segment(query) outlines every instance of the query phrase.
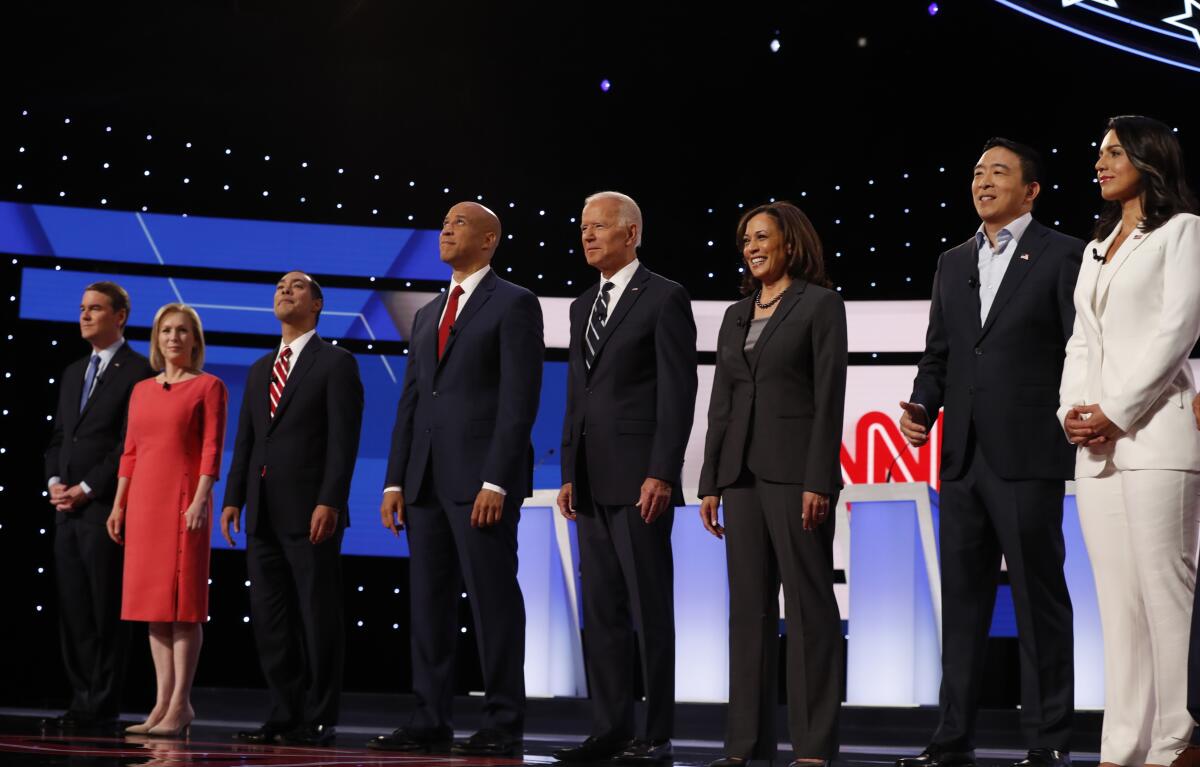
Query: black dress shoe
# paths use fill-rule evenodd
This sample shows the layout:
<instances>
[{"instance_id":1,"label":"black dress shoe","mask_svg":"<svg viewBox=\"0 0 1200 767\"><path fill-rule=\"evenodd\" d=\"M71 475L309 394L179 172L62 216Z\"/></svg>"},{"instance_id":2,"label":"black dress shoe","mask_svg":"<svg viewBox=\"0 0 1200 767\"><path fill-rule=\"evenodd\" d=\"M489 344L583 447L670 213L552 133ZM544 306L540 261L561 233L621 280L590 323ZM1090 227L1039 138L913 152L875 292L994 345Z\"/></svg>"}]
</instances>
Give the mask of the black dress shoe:
<instances>
[{"instance_id":1,"label":"black dress shoe","mask_svg":"<svg viewBox=\"0 0 1200 767\"><path fill-rule=\"evenodd\" d=\"M672 752L671 740L667 739L653 741L645 739L634 739L628 743L622 751L614 756L613 760L618 763L625 764L646 765L659 764L671 758Z\"/></svg>"},{"instance_id":2,"label":"black dress shoe","mask_svg":"<svg viewBox=\"0 0 1200 767\"><path fill-rule=\"evenodd\" d=\"M975 767L975 750L955 750L932 744L916 757L904 757L896 760L896 767Z\"/></svg>"},{"instance_id":3,"label":"black dress shoe","mask_svg":"<svg viewBox=\"0 0 1200 767\"><path fill-rule=\"evenodd\" d=\"M619 738L590 736L578 746L563 748L556 750L552 753L553 758L561 762L584 763L606 761L621 753L630 742L628 738Z\"/></svg>"},{"instance_id":4,"label":"black dress shoe","mask_svg":"<svg viewBox=\"0 0 1200 767\"><path fill-rule=\"evenodd\" d=\"M68 711L58 717L43 719L41 723L43 729L54 730L65 732L104 732L116 729L117 717L105 716L96 716L74 711Z\"/></svg>"},{"instance_id":5,"label":"black dress shoe","mask_svg":"<svg viewBox=\"0 0 1200 767\"><path fill-rule=\"evenodd\" d=\"M273 722L267 722L254 730L238 731L234 736L234 740L244 743L260 745L276 743L283 734L293 729L295 725Z\"/></svg>"},{"instance_id":6,"label":"black dress shoe","mask_svg":"<svg viewBox=\"0 0 1200 767\"><path fill-rule=\"evenodd\" d=\"M427 752L433 750L443 750L449 747L453 739L453 731L448 727L403 727L395 730L390 734L378 736L367 743L368 749L405 752Z\"/></svg>"},{"instance_id":7,"label":"black dress shoe","mask_svg":"<svg viewBox=\"0 0 1200 767\"><path fill-rule=\"evenodd\" d=\"M331 725L307 724L284 733L280 737L279 742L285 745L300 746L321 746L332 745L336 737L336 728Z\"/></svg>"},{"instance_id":8,"label":"black dress shoe","mask_svg":"<svg viewBox=\"0 0 1200 767\"><path fill-rule=\"evenodd\" d=\"M706 767L750 767L751 760L740 757L728 757L728 756L709 762Z\"/></svg>"},{"instance_id":9,"label":"black dress shoe","mask_svg":"<svg viewBox=\"0 0 1200 767\"><path fill-rule=\"evenodd\" d=\"M1070 767L1071 763L1069 752L1046 748L1029 749L1026 759L1013 763L1013 767Z\"/></svg>"},{"instance_id":10,"label":"black dress shoe","mask_svg":"<svg viewBox=\"0 0 1200 767\"><path fill-rule=\"evenodd\" d=\"M520 735L512 734L496 728L485 728L475 733L465 740L454 741L450 753L458 755L487 756L505 756L523 752L523 741Z\"/></svg>"}]
</instances>

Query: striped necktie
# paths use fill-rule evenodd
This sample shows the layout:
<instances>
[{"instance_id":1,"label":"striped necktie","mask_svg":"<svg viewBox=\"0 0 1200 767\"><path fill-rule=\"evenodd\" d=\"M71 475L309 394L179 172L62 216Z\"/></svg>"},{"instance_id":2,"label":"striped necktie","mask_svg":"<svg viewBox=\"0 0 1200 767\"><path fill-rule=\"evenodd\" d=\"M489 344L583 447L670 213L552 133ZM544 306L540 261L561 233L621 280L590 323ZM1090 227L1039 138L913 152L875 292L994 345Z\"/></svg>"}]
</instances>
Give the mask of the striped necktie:
<instances>
[{"instance_id":1,"label":"striped necktie","mask_svg":"<svg viewBox=\"0 0 1200 767\"><path fill-rule=\"evenodd\" d=\"M270 414L273 419L289 375L289 361L292 354L291 346L285 346L275 362L270 387Z\"/></svg>"},{"instance_id":2,"label":"striped necktie","mask_svg":"<svg viewBox=\"0 0 1200 767\"><path fill-rule=\"evenodd\" d=\"M598 295L592 311L585 337L584 359L586 367L590 372L600 339L600 334L606 322L608 314L608 299L610 291L614 288L614 283L609 281L604 283Z\"/></svg>"}]
</instances>

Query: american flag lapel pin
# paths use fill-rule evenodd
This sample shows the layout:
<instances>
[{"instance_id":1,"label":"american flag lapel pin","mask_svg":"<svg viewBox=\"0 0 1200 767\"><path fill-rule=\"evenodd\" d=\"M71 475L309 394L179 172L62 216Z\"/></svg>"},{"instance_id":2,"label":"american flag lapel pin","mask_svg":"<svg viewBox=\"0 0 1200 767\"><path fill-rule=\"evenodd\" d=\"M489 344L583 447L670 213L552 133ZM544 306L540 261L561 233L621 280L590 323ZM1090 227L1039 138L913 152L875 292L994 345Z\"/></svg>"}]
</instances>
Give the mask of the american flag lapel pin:
<instances>
[{"instance_id":1,"label":"american flag lapel pin","mask_svg":"<svg viewBox=\"0 0 1200 767\"><path fill-rule=\"evenodd\" d=\"M631 292L636 292L640 289L636 287L632 287L630 288Z\"/></svg>"},{"instance_id":2,"label":"american flag lapel pin","mask_svg":"<svg viewBox=\"0 0 1200 767\"><path fill-rule=\"evenodd\" d=\"M1025 261L1029 261L1030 257L1028 253L1024 253L1020 255L1020 259Z\"/></svg>"}]
</instances>

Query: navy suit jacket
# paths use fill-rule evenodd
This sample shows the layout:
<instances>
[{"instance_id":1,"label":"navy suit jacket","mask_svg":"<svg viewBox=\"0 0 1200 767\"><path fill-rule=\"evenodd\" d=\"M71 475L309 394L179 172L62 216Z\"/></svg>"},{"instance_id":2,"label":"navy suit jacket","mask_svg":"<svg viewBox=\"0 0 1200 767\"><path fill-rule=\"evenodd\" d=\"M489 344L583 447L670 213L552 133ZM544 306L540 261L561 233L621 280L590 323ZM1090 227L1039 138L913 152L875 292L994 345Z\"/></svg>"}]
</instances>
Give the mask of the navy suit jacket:
<instances>
[{"instance_id":1,"label":"navy suit jacket","mask_svg":"<svg viewBox=\"0 0 1200 767\"><path fill-rule=\"evenodd\" d=\"M322 504L339 510L339 525L349 525L348 497L359 444L363 407L363 390L356 360L350 352L327 343L314 333L292 367L273 419L269 407L269 389L277 348L253 363L248 374L223 505L247 508L247 533L254 533L265 504L273 529L286 534L308 533L314 508Z\"/></svg>"},{"instance_id":2,"label":"navy suit jacket","mask_svg":"<svg viewBox=\"0 0 1200 767\"><path fill-rule=\"evenodd\" d=\"M633 505L639 500L641 485L650 476L672 484L672 505L683 505L681 478L684 455L692 426L697 386L696 330L688 294L682 286L639 266L608 318L598 343L590 373L583 359L584 335L599 288L598 282L571 304L567 406L563 430L562 481L574 483L579 472L585 469L589 494L579 492L575 501L615 506ZM586 466L578 465L579 448L586 432Z\"/></svg>"},{"instance_id":3,"label":"navy suit jacket","mask_svg":"<svg viewBox=\"0 0 1200 767\"><path fill-rule=\"evenodd\" d=\"M85 372L91 358L90 354L70 364L62 374L59 401L50 443L45 453L45 479L58 475L68 487L85 481L94 495L90 501L72 513L100 523L106 522L114 498L120 457L123 452L128 403L133 386L140 381L155 375L147 359L132 349L126 341L117 351L95 384L92 394L81 413L79 408ZM66 512L56 512L56 522L63 522Z\"/></svg>"},{"instance_id":4,"label":"navy suit jacket","mask_svg":"<svg viewBox=\"0 0 1200 767\"><path fill-rule=\"evenodd\" d=\"M979 445L991 466L1004 479L1069 479L1073 477L1075 448L1066 440L1056 414L1066 343L1072 333L1074 318L1073 295L1084 243L1032 221L1017 244L985 322L980 322L978 251L975 237L942 254L935 276L926 344L910 400L924 406L931 419L945 406L942 440L941 479L958 479L966 469L969 428L973 421Z\"/></svg>"},{"instance_id":5,"label":"navy suit jacket","mask_svg":"<svg viewBox=\"0 0 1200 767\"><path fill-rule=\"evenodd\" d=\"M530 437L540 401L544 348L542 311L536 296L526 289L499 278L492 269L482 279L459 312L440 361L437 354L438 328L448 295L443 293L417 311L414 319L403 389L397 411L384 487L401 486L408 502L416 502L425 488L427 474L432 477L436 496L463 503L473 502L485 482L503 487L509 499L524 499L532 493L533 451Z\"/></svg>"}]
</instances>

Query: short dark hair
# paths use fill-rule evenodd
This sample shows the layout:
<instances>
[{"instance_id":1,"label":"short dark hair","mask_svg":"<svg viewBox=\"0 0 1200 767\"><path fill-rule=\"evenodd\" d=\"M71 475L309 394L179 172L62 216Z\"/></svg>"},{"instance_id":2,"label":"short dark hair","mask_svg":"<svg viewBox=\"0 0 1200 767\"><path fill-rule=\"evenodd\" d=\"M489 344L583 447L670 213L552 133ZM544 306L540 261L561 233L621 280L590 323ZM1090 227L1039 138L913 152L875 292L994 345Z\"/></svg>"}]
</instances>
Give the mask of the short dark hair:
<instances>
[{"instance_id":1,"label":"short dark hair","mask_svg":"<svg viewBox=\"0 0 1200 767\"><path fill-rule=\"evenodd\" d=\"M1024 184L1041 183L1043 172L1043 163L1041 155L1037 150L1025 144L997 136L989 139L984 145L981 154L993 148L999 147L1009 150L1019 157L1021 171L1021 179Z\"/></svg>"},{"instance_id":2,"label":"short dark hair","mask_svg":"<svg viewBox=\"0 0 1200 767\"><path fill-rule=\"evenodd\" d=\"M109 298L114 312L123 310L127 313L125 319L121 324L122 331L129 320L131 309L131 302L128 292L117 283L110 281L98 281L85 286L85 292L90 291L101 293Z\"/></svg>"},{"instance_id":3,"label":"short dark hair","mask_svg":"<svg viewBox=\"0 0 1200 767\"><path fill-rule=\"evenodd\" d=\"M766 213L775 220L782 234L786 256L786 271L793 279L800 279L819 286L829 288L831 284L826 275L821 242L811 221L800 209L791 202L781 201L756 206L742 216L737 227L736 242L740 252L743 248L743 240L749 223L755 216ZM754 277L747 268L744 274L742 288L743 295L749 295L761 288L761 281Z\"/></svg>"},{"instance_id":4,"label":"short dark hair","mask_svg":"<svg viewBox=\"0 0 1200 767\"><path fill-rule=\"evenodd\" d=\"M1139 228L1148 232L1161 226L1178 213L1196 213L1197 200L1188 185L1181 147L1175 132L1167 125L1155 119L1143 116L1128 115L1109 118L1105 130L1114 130L1130 162L1140 173L1143 220ZM1105 202L1094 229L1094 239L1104 239L1121 220L1122 213L1120 201Z\"/></svg>"}]
</instances>

